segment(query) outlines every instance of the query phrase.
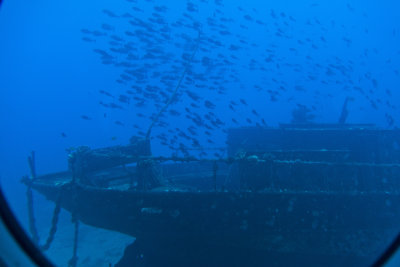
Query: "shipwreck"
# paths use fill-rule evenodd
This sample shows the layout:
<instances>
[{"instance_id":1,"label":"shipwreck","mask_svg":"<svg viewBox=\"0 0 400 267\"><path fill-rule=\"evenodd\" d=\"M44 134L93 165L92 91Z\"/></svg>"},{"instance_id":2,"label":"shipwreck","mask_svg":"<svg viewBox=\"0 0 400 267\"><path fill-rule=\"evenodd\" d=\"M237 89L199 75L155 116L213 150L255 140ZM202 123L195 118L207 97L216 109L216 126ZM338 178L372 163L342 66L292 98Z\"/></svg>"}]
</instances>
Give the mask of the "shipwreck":
<instances>
[{"instance_id":1,"label":"shipwreck","mask_svg":"<svg viewBox=\"0 0 400 267\"><path fill-rule=\"evenodd\" d=\"M34 167L34 157L30 156L31 176L23 179L24 184L56 203L56 207L70 211L75 219L92 226L116 231L136 237L135 242L126 248L124 256L116 266L248 266L323 265L327 266L348 265L358 266L371 264L399 231L400 210L400 131L396 129L382 129L370 124L282 124L276 128L253 127L230 129L227 136L227 157L219 159L180 158L176 157L157 157L152 155L149 139L133 137L129 145L95 149L80 147L70 154L68 159L69 167L66 171L37 176ZM77 260L75 247L73 262ZM31 230L35 230L31 220Z\"/></svg>"}]
</instances>

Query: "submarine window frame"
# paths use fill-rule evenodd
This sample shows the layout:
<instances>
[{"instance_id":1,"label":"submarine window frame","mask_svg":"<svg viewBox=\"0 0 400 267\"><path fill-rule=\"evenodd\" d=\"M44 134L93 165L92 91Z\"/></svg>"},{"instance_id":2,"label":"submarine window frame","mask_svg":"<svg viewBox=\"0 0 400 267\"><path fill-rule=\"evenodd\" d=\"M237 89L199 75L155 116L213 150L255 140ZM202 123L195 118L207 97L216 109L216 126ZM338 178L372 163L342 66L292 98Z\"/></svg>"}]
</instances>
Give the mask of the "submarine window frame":
<instances>
[{"instance_id":1,"label":"submarine window frame","mask_svg":"<svg viewBox=\"0 0 400 267\"><path fill-rule=\"evenodd\" d=\"M21 226L10 208L6 200L1 187L0 188L0 219L4 224L6 228L12 236L12 237L24 254L30 258L32 262L38 266L43 267L53 267L55 266L43 253L32 241L30 237L26 233ZM1 0L0 1L1 6Z\"/></svg>"},{"instance_id":2,"label":"submarine window frame","mask_svg":"<svg viewBox=\"0 0 400 267\"><path fill-rule=\"evenodd\" d=\"M10 208L4 195L0 185L0 219L4 224L6 228L19 246L24 252L32 261L32 262L38 266L45 267L53 267L55 266L32 241L30 237L26 233L21 226L17 220L14 214ZM371 266L376 267L383 266L388 263L392 260L394 255L399 252L400 244L400 231L396 237L391 243L388 247L377 259ZM2 5L3 1L4 0L0 0L0 9Z\"/></svg>"}]
</instances>

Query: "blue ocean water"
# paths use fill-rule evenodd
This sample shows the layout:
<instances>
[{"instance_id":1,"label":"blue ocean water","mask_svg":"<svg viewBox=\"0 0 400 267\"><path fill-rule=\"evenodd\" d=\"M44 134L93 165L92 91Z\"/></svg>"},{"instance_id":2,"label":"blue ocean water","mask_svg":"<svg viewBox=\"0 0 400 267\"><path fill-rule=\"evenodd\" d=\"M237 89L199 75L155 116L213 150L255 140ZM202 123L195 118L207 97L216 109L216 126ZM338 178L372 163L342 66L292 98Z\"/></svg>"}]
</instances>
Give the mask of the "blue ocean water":
<instances>
[{"instance_id":1,"label":"blue ocean water","mask_svg":"<svg viewBox=\"0 0 400 267\"><path fill-rule=\"evenodd\" d=\"M122 1L41 1L33 2L5 1L0 11L0 101L2 130L0 134L0 182L11 205L23 225L27 226L25 188L20 182L21 177L29 173L26 158L32 150L36 151L38 173L43 174L66 169L68 149L83 145L98 148L128 143L132 135L143 136L158 112L174 93L181 75L186 71L183 81L167 110L162 115L151 132L153 155L171 155L219 158L226 156L226 132L229 127L274 126L292 121L293 110L306 110L310 120L319 123L337 123L345 100L349 98L347 123L373 123L380 127L391 129L399 127L399 112L398 107L400 76L400 29L397 11L400 5L397 1L246 1L208 0L167 2L138 0ZM37 210L38 223L43 225L50 220L52 204L37 195ZM65 224L69 223L69 218L65 217Z\"/></svg>"}]
</instances>

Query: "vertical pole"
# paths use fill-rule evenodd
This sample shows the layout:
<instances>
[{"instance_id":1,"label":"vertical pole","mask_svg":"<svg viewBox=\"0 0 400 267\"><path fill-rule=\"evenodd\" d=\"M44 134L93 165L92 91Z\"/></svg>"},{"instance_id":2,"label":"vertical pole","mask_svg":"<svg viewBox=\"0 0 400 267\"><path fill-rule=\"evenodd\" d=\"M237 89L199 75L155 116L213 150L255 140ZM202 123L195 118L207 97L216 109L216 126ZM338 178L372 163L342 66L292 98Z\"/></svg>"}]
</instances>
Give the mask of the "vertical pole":
<instances>
[{"instance_id":1,"label":"vertical pole","mask_svg":"<svg viewBox=\"0 0 400 267\"><path fill-rule=\"evenodd\" d=\"M213 166L213 173L214 187L214 191L217 192L217 175L218 165L216 160L215 159Z\"/></svg>"},{"instance_id":2,"label":"vertical pole","mask_svg":"<svg viewBox=\"0 0 400 267\"><path fill-rule=\"evenodd\" d=\"M33 150L31 153L31 156L28 157L28 163L30 168L31 176L30 178L33 179L37 178L36 177L35 159L35 153Z\"/></svg>"}]
</instances>

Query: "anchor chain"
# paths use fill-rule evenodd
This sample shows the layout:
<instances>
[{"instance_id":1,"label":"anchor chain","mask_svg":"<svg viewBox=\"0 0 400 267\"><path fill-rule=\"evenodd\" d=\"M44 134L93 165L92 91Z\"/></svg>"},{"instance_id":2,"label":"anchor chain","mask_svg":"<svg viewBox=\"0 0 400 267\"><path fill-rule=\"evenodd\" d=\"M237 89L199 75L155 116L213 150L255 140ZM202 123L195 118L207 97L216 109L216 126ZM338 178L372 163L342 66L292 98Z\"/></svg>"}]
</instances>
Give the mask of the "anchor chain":
<instances>
[{"instance_id":1,"label":"anchor chain","mask_svg":"<svg viewBox=\"0 0 400 267\"><path fill-rule=\"evenodd\" d=\"M42 250L45 251L50 248L51 244L54 239L57 228L58 220L61 209L61 189L59 190L56 202L56 205L53 212L50 230L48 236L44 245L39 245L40 240L39 237L36 226L36 221L34 215L34 205L32 189L32 182L36 179L35 162L35 154L33 150L28 158L29 168L30 166L31 177L23 177L27 182L27 192L26 190L27 202L28 215L29 225L29 229L31 233L33 242Z\"/></svg>"},{"instance_id":2,"label":"anchor chain","mask_svg":"<svg viewBox=\"0 0 400 267\"><path fill-rule=\"evenodd\" d=\"M28 182L27 195L28 216L29 222L29 227L32 237L33 242L42 250L45 251L50 248L51 244L54 239L57 228L58 220L61 209L61 190L59 191L52 217L50 230L48 236L44 245L39 245L40 241L36 226L36 221L34 215L33 195L30 182L29 184Z\"/></svg>"},{"instance_id":3,"label":"anchor chain","mask_svg":"<svg viewBox=\"0 0 400 267\"><path fill-rule=\"evenodd\" d=\"M32 240L37 246L39 243L39 236L36 228L36 224L34 214L33 199L33 195L31 187L31 179L27 177L24 179L28 179L29 181L27 187L26 195L27 197L27 205L29 224L29 229L32 236Z\"/></svg>"},{"instance_id":4,"label":"anchor chain","mask_svg":"<svg viewBox=\"0 0 400 267\"><path fill-rule=\"evenodd\" d=\"M68 262L68 266L71 267L76 267L77 265L78 259L77 252L78 244L79 226L79 220L74 216L73 215L74 224L75 222L74 235L73 253L73 254L71 258Z\"/></svg>"},{"instance_id":5,"label":"anchor chain","mask_svg":"<svg viewBox=\"0 0 400 267\"><path fill-rule=\"evenodd\" d=\"M72 191L71 189L73 207L71 213L71 222L75 224L74 227L74 237L73 250L73 254L71 258L68 262L68 266L71 267L76 267L77 265L78 260L77 251L78 247L79 227L79 220L77 216L78 200L78 194L77 190L78 183L75 171L73 170L73 175L71 183L72 187Z\"/></svg>"},{"instance_id":6,"label":"anchor chain","mask_svg":"<svg viewBox=\"0 0 400 267\"><path fill-rule=\"evenodd\" d=\"M50 247L50 246L54 239L56 231L57 231L57 227L59 216L61 209L61 189L58 194L58 195L55 208L54 208L52 220L51 227L49 231L48 237L45 244L42 246L39 247L44 251L48 250Z\"/></svg>"}]
</instances>

